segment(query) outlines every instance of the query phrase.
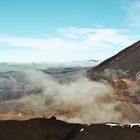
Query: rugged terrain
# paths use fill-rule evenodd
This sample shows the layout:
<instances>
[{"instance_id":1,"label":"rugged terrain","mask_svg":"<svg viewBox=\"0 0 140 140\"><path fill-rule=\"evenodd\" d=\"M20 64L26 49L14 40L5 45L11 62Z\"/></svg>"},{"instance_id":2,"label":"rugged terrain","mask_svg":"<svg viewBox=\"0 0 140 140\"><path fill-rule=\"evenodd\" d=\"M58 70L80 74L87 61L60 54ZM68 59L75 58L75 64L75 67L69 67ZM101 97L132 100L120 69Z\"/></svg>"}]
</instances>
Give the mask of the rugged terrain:
<instances>
[{"instance_id":1,"label":"rugged terrain","mask_svg":"<svg viewBox=\"0 0 140 140\"><path fill-rule=\"evenodd\" d=\"M38 118L25 121L13 121L15 120L0 121L0 139L3 140L139 140L140 138L140 125L138 124L129 125L109 124L111 123L105 124L89 124L85 125L79 124L71 124L61 121L55 119L55 117L53 117L49 119L43 119Z\"/></svg>"},{"instance_id":2,"label":"rugged terrain","mask_svg":"<svg viewBox=\"0 0 140 140\"><path fill-rule=\"evenodd\" d=\"M121 101L128 102L132 102L138 104L140 104L140 61L140 41L137 41L137 42L126 48L110 58L104 61L97 66L87 71L88 77L92 80L100 81L104 80L109 82L111 84L119 98L123 100Z\"/></svg>"}]
</instances>

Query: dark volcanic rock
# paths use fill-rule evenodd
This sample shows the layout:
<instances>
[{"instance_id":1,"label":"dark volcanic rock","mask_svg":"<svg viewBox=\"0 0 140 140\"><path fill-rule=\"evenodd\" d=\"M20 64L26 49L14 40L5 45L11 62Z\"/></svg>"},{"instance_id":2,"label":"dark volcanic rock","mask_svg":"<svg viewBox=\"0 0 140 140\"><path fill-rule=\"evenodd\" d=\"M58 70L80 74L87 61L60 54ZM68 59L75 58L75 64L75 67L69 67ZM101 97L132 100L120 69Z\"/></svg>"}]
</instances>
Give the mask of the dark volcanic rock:
<instances>
[{"instance_id":1,"label":"dark volcanic rock","mask_svg":"<svg viewBox=\"0 0 140 140\"><path fill-rule=\"evenodd\" d=\"M94 80L105 79L110 80L118 78L124 78L136 80L134 79L139 76L140 72L140 41L137 42L123 50L117 54L110 58L106 60L97 66L87 72L90 79Z\"/></svg>"},{"instance_id":2,"label":"dark volcanic rock","mask_svg":"<svg viewBox=\"0 0 140 140\"><path fill-rule=\"evenodd\" d=\"M140 138L140 128L139 126L135 126L131 127L126 125L127 126L110 126L103 124L84 125L78 124L72 124L66 123L62 121L56 120L54 117L50 119L37 118L39 119L33 119L25 121L16 121L14 120L0 121L0 140L139 140Z\"/></svg>"}]
</instances>

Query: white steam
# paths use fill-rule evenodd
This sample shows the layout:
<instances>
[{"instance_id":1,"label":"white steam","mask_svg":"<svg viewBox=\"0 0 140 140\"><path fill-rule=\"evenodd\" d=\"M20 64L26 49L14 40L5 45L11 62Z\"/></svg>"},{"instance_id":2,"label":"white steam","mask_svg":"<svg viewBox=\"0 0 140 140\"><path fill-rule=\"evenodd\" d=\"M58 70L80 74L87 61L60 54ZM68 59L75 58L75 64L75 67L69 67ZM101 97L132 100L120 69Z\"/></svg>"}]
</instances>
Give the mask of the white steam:
<instances>
[{"instance_id":1,"label":"white steam","mask_svg":"<svg viewBox=\"0 0 140 140\"><path fill-rule=\"evenodd\" d=\"M61 84L57 82L51 77L41 72L37 71L27 71L26 74L27 79L34 89L35 88L40 88L42 91L42 93L29 95L24 97L19 100L19 103L23 105L22 106L19 110L22 112L31 112L35 114L41 114L47 116L45 117L50 117L54 115L59 119L70 122L90 123L101 122L117 122L121 121L122 117L122 113L121 113L116 109L117 107L120 103L117 101L113 101L109 100L109 95L113 96L114 95L114 91L110 85L104 82L99 82L91 81L85 77L84 76L80 76L73 82L62 84Z\"/></svg>"}]
</instances>

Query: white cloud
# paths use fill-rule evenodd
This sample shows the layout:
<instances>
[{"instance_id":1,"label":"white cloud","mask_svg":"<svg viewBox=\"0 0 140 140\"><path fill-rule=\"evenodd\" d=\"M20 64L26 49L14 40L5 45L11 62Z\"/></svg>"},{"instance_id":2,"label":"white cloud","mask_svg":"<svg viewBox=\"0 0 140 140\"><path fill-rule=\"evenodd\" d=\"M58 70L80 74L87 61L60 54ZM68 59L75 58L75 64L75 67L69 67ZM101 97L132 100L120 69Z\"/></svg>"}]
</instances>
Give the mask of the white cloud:
<instances>
[{"instance_id":1,"label":"white cloud","mask_svg":"<svg viewBox=\"0 0 140 140\"><path fill-rule=\"evenodd\" d=\"M95 45L95 42L101 42L105 41L106 42L120 45L120 41L122 44L122 39L124 45L127 45L131 42L128 40L128 36L127 36L122 33L126 31L124 31L119 29L109 28L82 28L70 27L66 29L59 29L59 32L65 36L78 39L91 39L92 37L92 42L93 40Z\"/></svg>"},{"instance_id":2,"label":"white cloud","mask_svg":"<svg viewBox=\"0 0 140 140\"><path fill-rule=\"evenodd\" d=\"M68 27L70 28L59 29L57 33L53 37L40 39L42 38L28 38L12 36L4 35L0 35L0 44L4 44L13 47L11 46L25 47L36 48L42 50L43 50L50 59L58 59L65 60L86 59L90 58L97 59L104 59L108 57L119 50L121 46L122 47L125 47L131 44L134 40L131 39L124 30L109 28L84 28Z\"/></svg>"}]
</instances>

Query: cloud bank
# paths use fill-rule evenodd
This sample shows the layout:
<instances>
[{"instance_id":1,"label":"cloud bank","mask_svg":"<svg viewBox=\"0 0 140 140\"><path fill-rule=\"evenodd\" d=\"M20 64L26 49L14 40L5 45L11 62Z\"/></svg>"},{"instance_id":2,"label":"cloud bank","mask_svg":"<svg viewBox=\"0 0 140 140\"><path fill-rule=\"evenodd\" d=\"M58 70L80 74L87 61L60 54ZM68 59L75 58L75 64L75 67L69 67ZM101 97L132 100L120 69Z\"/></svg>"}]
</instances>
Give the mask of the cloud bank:
<instances>
[{"instance_id":1,"label":"cloud bank","mask_svg":"<svg viewBox=\"0 0 140 140\"><path fill-rule=\"evenodd\" d=\"M60 28L53 36L40 38L32 38L20 37L9 35L0 35L0 42L1 46L3 44L14 48L15 46L20 49L21 48L27 48L36 49L40 51L42 51L42 55L46 58L46 62L47 60L58 61L69 61L86 59L93 58L98 60L102 60L111 56L118 51L123 48L131 44L131 43L135 41L128 35L127 36L127 31L119 29L111 28L85 28L70 27L66 28ZM32 52L31 55L35 55Z\"/></svg>"}]
</instances>

